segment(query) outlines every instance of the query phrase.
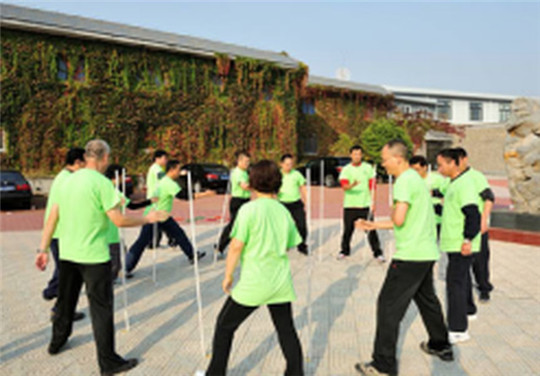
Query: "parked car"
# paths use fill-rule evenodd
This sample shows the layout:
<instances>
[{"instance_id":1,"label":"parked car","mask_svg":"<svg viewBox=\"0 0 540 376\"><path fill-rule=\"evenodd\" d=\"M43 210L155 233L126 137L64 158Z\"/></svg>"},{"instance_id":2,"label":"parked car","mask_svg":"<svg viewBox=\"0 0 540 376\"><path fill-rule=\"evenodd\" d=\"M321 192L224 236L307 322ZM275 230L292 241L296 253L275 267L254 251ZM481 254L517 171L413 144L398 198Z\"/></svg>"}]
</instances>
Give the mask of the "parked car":
<instances>
[{"instance_id":1,"label":"parked car","mask_svg":"<svg viewBox=\"0 0 540 376\"><path fill-rule=\"evenodd\" d=\"M320 173L321 161L324 161L324 171L323 184L327 187L334 187L339 185L338 178L341 171L344 166L351 162L351 157L320 157L310 161L304 166L298 168L299 173L300 171L305 177L307 168L311 168L311 178L312 184L320 185Z\"/></svg>"},{"instance_id":2,"label":"parked car","mask_svg":"<svg viewBox=\"0 0 540 376\"><path fill-rule=\"evenodd\" d=\"M195 163L183 165L182 170L191 171L192 175L193 191L198 193L208 189L215 190L219 193L225 193L226 191L229 179L229 172L228 168L222 165L218 164L200 163L202 164Z\"/></svg>"},{"instance_id":3,"label":"parked car","mask_svg":"<svg viewBox=\"0 0 540 376\"><path fill-rule=\"evenodd\" d=\"M30 210L32 201L32 191L29 183L23 175L19 171L11 170L2 170L0 173L0 196L1 206L14 206Z\"/></svg>"}]
</instances>

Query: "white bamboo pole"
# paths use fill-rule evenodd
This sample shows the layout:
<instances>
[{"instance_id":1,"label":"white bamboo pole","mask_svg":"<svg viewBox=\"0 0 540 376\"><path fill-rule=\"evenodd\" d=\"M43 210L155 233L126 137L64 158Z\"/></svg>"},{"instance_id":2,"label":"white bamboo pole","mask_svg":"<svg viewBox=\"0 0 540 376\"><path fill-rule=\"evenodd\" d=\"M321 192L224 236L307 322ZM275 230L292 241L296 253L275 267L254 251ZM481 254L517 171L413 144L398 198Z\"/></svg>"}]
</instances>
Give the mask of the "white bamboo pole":
<instances>
[{"instance_id":1,"label":"white bamboo pole","mask_svg":"<svg viewBox=\"0 0 540 376\"><path fill-rule=\"evenodd\" d=\"M125 270L126 264L125 246L124 242L125 236L123 228L119 228L120 240L120 249L121 265L123 266L122 277L122 298L124 307L123 314L125 323L126 331L130 331L130 325L128 309L128 301ZM122 168L122 185L121 183L122 191L122 195L126 198L126 170ZM118 171L115 171L116 188L118 191L119 176ZM122 214L125 215L126 207L124 203L121 208Z\"/></svg>"},{"instance_id":2,"label":"white bamboo pole","mask_svg":"<svg viewBox=\"0 0 540 376\"><path fill-rule=\"evenodd\" d=\"M307 312L308 324L307 357L307 361L310 361L312 354L311 338L312 332L312 312L311 307L312 293L311 288L312 282L313 266L312 247L310 243L311 231L312 231L311 220L311 168L306 169L307 185L307 221L308 233L307 237L306 242L308 246L308 271Z\"/></svg>"},{"instance_id":3,"label":"white bamboo pole","mask_svg":"<svg viewBox=\"0 0 540 376\"><path fill-rule=\"evenodd\" d=\"M199 272L198 263L198 252L196 240L195 219L194 213L193 198L192 180L191 171L188 171L188 189L189 205L190 221L191 239L193 247L194 269L196 288L196 295L198 311L198 321L200 337L200 341L201 349L203 357L207 356L206 355L204 332L203 320L202 311L202 303Z\"/></svg>"},{"instance_id":4,"label":"white bamboo pole","mask_svg":"<svg viewBox=\"0 0 540 376\"><path fill-rule=\"evenodd\" d=\"M321 159L320 168L320 181L319 188L320 186L319 203L319 228L318 255L318 259L320 263L322 260L322 256L323 250L322 245L323 245L324 217L324 200L325 196L324 191L325 186L324 185L324 159Z\"/></svg>"}]
</instances>

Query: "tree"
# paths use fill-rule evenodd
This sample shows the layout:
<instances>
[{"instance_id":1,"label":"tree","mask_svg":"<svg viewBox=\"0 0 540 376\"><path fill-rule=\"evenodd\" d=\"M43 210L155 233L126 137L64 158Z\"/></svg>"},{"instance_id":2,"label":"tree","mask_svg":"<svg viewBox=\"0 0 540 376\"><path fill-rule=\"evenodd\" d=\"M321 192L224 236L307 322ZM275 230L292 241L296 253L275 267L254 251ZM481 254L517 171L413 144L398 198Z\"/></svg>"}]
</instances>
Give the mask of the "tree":
<instances>
[{"instance_id":1,"label":"tree","mask_svg":"<svg viewBox=\"0 0 540 376\"><path fill-rule=\"evenodd\" d=\"M351 138L348 134L344 133L340 133L337 141L330 146L329 150L331 155L338 156L348 155L351 147L356 143L356 139Z\"/></svg>"},{"instance_id":2,"label":"tree","mask_svg":"<svg viewBox=\"0 0 540 376\"><path fill-rule=\"evenodd\" d=\"M410 153L413 149L413 144L407 132L404 128L397 125L393 119L382 118L378 118L361 134L361 144L363 148L365 157L372 162L380 165L381 161L380 153L384 145L388 142L394 139L401 139L407 144Z\"/></svg>"}]
</instances>

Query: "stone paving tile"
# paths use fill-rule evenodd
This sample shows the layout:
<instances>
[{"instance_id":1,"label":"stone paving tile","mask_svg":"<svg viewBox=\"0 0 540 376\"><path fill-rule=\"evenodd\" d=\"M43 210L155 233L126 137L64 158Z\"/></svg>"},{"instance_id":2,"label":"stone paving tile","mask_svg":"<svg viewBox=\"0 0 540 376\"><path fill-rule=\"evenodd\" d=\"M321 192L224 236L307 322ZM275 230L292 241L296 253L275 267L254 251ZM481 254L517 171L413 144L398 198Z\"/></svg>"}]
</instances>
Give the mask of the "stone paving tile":
<instances>
[{"instance_id":1,"label":"stone paving tile","mask_svg":"<svg viewBox=\"0 0 540 376\"><path fill-rule=\"evenodd\" d=\"M218 231L214 225L197 225L198 247L210 253L200 264L205 346L204 355L200 345L193 268L178 250L163 249L157 252L158 284L152 283L152 252L145 253L133 279L128 281L127 288L129 304L130 330L126 332L123 317L122 286L116 285L116 338L118 352L126 357L137 356L142 362L129 375L190 375L207 366L215 321L225 299L220 287L224 262L213 265L211 251ZM305 367L306 375L353 375L355 362L368 360L372 351L375 327L375 302L386 271L387 263L382 265L373 260L362 233L358 232L353 236L353 254L348 260L336 261L341 225L339 220L327 219L321 224L313 220L312 241L314 254L311 260L293 250L290 254L293 277L298 298L293 307L293 313L306 358ZM479 304L479 318L470 325L471 341L455 347L456 362L446 363L422 353L417 346L427 336L415 305L411 304L401 325L398 349L401 375L449 375L540 375L540 295L539 272L534 266L540 250L534 247L492 241L492 279L496 289L489 304ZM38 231L2 232L0 295L1 312L0 349L0 375L98 375L98 370L89 318L76 323L66 351L52 358L46 351L51 332L49 319L52 303L42 300L40 294L52 272L39 273L33 266L34 252L40 235ZM285 365L267 308L261 308L253 313L236 333L229 375L281 375ZM435 271L437 293L444 307L444 266ZM381 232L380 237L388 257L394 252L392 232ZM82 293L77 309L89 314L86 296ZM128 245L134 240L138 232L135 228L126 231ZM308 321L308 293L311 289L311 326ZM322 246L318 247L318 234L322 227L324 236ZM310 267L312 271L311 286L308 279Z\"/></svg>"}]
</instances>

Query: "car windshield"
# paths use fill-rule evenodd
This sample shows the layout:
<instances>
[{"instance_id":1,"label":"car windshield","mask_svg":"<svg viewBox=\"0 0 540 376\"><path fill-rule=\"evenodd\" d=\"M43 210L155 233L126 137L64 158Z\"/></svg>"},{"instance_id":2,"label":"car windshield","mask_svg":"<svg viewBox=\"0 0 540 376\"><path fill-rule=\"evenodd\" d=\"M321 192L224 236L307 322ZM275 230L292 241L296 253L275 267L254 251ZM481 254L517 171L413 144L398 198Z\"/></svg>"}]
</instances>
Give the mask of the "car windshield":
<instances>
[{"instance_id":1,"label":"car windshield","mask_svg":"<svg viewBox=\"0 0 540 376\"><path fill-rule=\"evenodd\" d=\"M206 173L223 174L227 174L229 173L228 169L224 166L220 165L202 165L203 168Z\"/></svg>"},{"instance_id":2,"label":"car windshield","mask_svg":"<svg viewBox=\"0 0 540 376\"><path fill-rule=\"evenodd\" d=\"M0 180L2 185L15 184L25 184L27 183L25 179L19 172L7 171L6 172L2 171L1 173L0 171Z\"/></svg>"},{"instance_id":3,"label":"car windshield","mask_svg":"<svg viewBox=\"0 0 540 376\"><path fill-rule=\"evenodd\" d=\"M351 158L349 157L339 157L337 158L338 162L338 166L344 166L351 162Z\"/></svg>"}]
</instances>

